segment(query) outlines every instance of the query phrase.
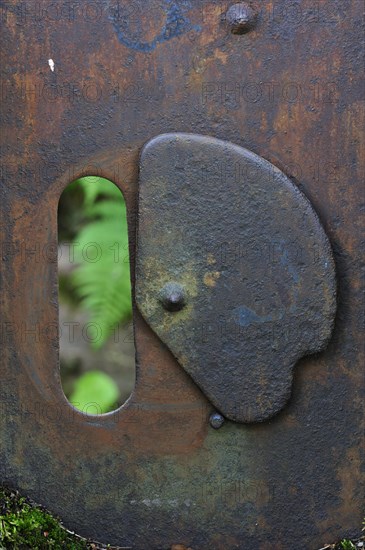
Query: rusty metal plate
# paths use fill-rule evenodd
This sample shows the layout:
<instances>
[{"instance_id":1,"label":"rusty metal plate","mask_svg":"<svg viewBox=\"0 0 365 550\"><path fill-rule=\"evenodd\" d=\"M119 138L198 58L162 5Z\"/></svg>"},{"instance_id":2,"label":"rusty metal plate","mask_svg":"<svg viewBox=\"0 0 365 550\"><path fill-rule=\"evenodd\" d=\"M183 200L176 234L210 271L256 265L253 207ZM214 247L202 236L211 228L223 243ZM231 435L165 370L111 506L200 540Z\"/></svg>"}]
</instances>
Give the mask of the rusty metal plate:
<instances>
[{"instance_id":1,"label":"rusty metal plate","mask_svg":"<svg viewBox=\"0 0 365 550\"><path fill-rule=\"evenodd\" d=\"M313 550L344 537L356 537L362 528L364 494L364 357L362 345L362 204L360 200L364 169L361 58L363 11L362 2L270 0L250 3L257 13L255 27L245 34L233 34L222 17L230 5L220 0L153 0L37 1L9 0L1 3L1 56L5 60L1 91L1 212L2 218L0 404L0 482L15 487L58 514L69 529L91 538L137 550L167 550L178 543L194 550ZM57 204L64 187L80 175L101 175L114 181L123 191L127 204L133 285L138 187L138 161L142 146L155 136L175 131L212 136L246 147L274 164L291 177L310 200L331 242L338 281L338 306L333 335L324 352L303 358L294 375L292 398L282 411L268 421L251 425L226 421L219 431L209 427L210 403L134 306L137 371L135 391L126 405L110 414L94 417L73 410L62 393L58 365L57 265L48 251L57 244ZM237 252L227 250L229 263Z\"/></svg>"},{"instance_id":2,"label":"rusty metal plate","mask_svg":"<svg viewBox=\"0 0 365 550\"><path fill-rule=\"evenodd\" d=\"M334 264L328 240L308 200L282 172L264 159L241 147L209 137L185 134L167 134L154 139L145 146L141 155L140 172L138 244L136 270L136 300L142 315L217 409L230 419L240 422L257 422L270 418L284 406L290 396L294 365L302 356L322 350L328 342L333 326L336 303L336 290Z\"/></svg>"}]
</instances>

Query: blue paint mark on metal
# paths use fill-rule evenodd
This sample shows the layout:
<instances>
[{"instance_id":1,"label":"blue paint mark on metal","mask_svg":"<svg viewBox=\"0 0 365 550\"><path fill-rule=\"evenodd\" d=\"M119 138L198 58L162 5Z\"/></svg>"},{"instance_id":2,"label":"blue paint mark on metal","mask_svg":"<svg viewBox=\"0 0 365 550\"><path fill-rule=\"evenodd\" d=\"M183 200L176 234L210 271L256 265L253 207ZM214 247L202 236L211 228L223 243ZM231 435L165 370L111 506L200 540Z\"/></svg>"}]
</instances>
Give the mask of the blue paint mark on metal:
<instances>
[{"instance_id":1,"label":"blue paint mark on metal","mask_svg":"<svg viewBox=\"0 0 365 550\"><path fill-rule=\"evenodd\" d=\"M282 312L279 312L279 316L270 314L262 316L260 316L253 310L245 306L239 306L234 309L234 313L236 318L236 322L242 327L246 327L253 323L260 323L272 321L282 318Z\"/></svg>"},{"instance_id":2,"label":"blue paint mark on metal","mask_svg":"<svg viewBox=\"0 0 365 550\"><path fill-rule=\"evenodd\" d=\"M159 34L150 42L144 42L140 40L130 32L127 21L121 21L114 15L110 16L115 31L118 37L119 42L127 47L137 51L147 53L153 51L158 44L165 42L182 35L190 31L200 32L202 28L198 25L193 25L184 13L191 8L191 1L178 4L172 0L164 0L164 7L166 14L166 20ZM144 31L141 28L141 33Z\"/></svg>"}]
</instances>

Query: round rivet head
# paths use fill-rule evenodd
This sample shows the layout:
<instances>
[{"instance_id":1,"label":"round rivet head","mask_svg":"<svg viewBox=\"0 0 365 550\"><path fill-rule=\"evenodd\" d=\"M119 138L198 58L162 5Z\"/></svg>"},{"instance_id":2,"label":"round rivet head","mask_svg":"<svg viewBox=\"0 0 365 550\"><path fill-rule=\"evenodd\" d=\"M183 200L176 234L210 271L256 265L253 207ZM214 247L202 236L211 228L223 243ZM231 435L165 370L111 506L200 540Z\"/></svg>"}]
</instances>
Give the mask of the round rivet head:
<instances>
[{"instance_id":1,"label":"round rivet head","mask_svg":"<svg viewBox=\"0 0 365 550\"><path fill-rule=\"evenodd\" d=\"M161 290L159 296L160 301L163 307L168 311L172 312L181 310L185 306L186 302L186 297L184 287L178 283L171 282L166 284Z\"/></svg>"},{"instance_id":2,"label":"round rivet head","mask_svg":"<svg viewBox=\"0 0 365 550\"><path fill-rule=\"evenodd\" d=\"M229 8L226 14L226 20L230 27L231 32L234 34L243 34L247 32L252 29L255 24L256 20L256 14L254 10L245 2L241 2L233 5Z\"/></svg>"},{"instance_id":3,"label":"round rivet head","mask_svg":"<svg viewBox=\"0 0 365 550\"><path fill-rule=\"evenodd\" d=\"M217 429L221 428L224 423L224 417L220 414L216 412L215 412L210 415L209 421L212 428Z\"/></svg>"}]
</instances>

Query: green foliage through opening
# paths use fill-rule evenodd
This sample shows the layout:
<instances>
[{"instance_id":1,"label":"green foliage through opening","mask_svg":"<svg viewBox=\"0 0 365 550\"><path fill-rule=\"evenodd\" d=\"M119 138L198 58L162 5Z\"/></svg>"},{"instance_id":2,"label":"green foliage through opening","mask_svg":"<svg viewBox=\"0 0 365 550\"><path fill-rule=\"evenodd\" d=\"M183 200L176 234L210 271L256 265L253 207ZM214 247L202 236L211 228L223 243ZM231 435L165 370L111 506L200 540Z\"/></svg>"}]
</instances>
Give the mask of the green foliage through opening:
<instances>
[{"instance_id":1,"label":"green foliage through opening","mask_svg":"<svg viewBox=\"0 0 365 550\"><path fill-rule=\"evenodd\" d=\"M65 189L60 199L58 215L59 244L68 243L69 264L67 274L59 272L59 292L60 302L68 303L73 311L85 312L88 316L87 331L88 345L96 352L103 349L119 329L132 319L131 287L126 206L122 193L111 181L99 177L86 177L76 180ZM105 413L116 408L120 399L120 388L109 374L98 369L91 372L81 372L71 385L66 394L70 402L77 408L89 414ZM82 358L81 363L88 360Z\"/></svg>"}]
</instances>

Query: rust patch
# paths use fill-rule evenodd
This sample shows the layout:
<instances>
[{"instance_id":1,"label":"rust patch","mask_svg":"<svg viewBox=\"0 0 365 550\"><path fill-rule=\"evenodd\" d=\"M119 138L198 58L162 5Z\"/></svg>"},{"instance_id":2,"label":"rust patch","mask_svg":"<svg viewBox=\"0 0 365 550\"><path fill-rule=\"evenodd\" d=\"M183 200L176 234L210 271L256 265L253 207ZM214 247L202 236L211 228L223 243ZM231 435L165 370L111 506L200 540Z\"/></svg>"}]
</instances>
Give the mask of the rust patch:
<instances>
[{"instance_id":1,"label":"rust patch","mask_svg":"<svg viewBox=\"0 0 365 550\"><path fill-rule=\"evenodd\" d=\"M204 278L204 283L205 285L210 287L214 287L221 274L219 271L214 271L216 272L209 272L205 273Z\"/></svg>"}]
</instances>

